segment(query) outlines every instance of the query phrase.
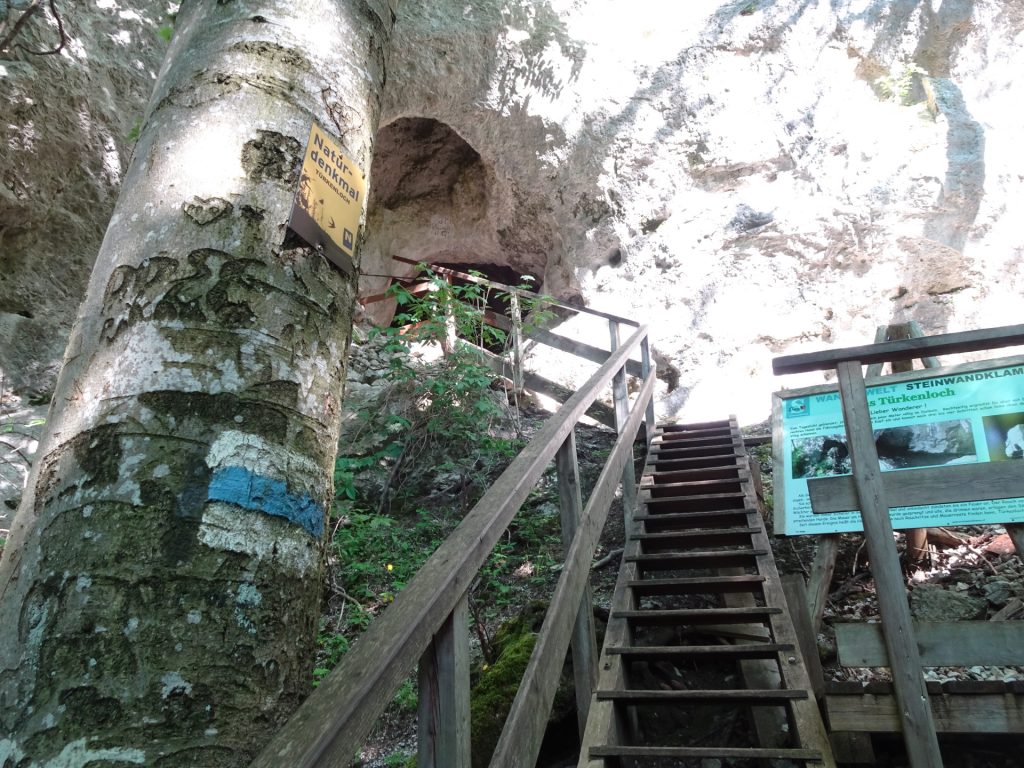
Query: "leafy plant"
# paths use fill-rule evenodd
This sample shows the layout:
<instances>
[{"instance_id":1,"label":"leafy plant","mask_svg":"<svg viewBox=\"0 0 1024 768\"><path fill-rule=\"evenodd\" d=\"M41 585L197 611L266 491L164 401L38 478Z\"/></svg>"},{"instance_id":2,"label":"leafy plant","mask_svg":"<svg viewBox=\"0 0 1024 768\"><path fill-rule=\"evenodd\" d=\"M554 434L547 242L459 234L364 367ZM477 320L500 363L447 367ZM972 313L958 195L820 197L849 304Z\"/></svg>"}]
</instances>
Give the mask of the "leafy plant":
<instances>
[{"instance_id":1,"label":"leafy plant","mask_svg":"<svg viewBox=\"0 0 1024 768\"><path fill-rule=\"evenodd\" d=\"M883 99L894 101L904 106L908 106L913 103L912 94L916 78L927 74L923 68L914 63L904 63L900 69L894 69L890 74L877 78L875 82L876 90Z\"/></svg>"}]
</instances>

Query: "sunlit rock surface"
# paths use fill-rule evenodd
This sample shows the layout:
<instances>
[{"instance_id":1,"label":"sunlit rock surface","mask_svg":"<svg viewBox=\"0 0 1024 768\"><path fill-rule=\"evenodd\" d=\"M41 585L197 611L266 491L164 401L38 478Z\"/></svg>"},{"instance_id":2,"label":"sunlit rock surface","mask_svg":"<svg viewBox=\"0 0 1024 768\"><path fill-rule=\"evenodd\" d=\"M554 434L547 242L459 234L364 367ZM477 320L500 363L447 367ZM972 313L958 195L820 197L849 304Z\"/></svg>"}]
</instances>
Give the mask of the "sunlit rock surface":
<instances>
[{"instance_id":1,"label":"sunlit rock surface","mask_svg":"<svg viewBox=\"0 0 1024 768\"><path fill-rule=\"evenodd\" d=\"M917 320L927 333L1015 323L1021 286L1024 155L1015 148L1024 129L1023 86L1013 78L1024 64L1024 12L1010 4L983 0L811 3L794 0L651 2L638 11L608 0L531 4L437 2L403 9L386 101L384 122L436 121L451 128L480 158L453 182L424 165L402 167L405 182L420 172L423 194L415 199L376 199L365 261L367 273L405 273L390 255L429 261L508 265L543 278L544 291L650 323L665 383L659 395L661 415L695 419L736 411L745 422L766 418L771 390L821 380L820 374L777 380L769 370L772 356L832 344L870 343L879 324ZM367 277L363 294L378 291L386 279ZM606 344L606 331L597 328L594 341Z\"/></svg>"},{"instance_id":2,"label":"sunlit rock surface","mask_svg":"<svg viewBox=\"0 0 1024 768\"><path fill-rule=\"evenodd\" d=\"M122 177L166 44L158 30L171 22L167 14L175 4L163 0L98 0L86 3L41 3L0 56L0 373L7 389L14 387L27 399L44 402L49 398L71 326L114 204ZM0 9L0 39L7 39L31 3L4 3Z\"/></svg>"}]
</instances>

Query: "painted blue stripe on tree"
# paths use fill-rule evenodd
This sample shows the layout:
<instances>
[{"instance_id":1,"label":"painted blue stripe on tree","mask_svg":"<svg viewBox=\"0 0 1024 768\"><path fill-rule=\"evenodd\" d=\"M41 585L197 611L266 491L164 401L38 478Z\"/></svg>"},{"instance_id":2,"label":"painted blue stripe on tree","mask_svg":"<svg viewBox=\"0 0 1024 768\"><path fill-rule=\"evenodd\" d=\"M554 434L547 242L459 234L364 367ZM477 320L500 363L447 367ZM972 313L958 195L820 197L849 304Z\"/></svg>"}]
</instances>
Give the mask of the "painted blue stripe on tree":
<instances>
[{"instance_id":1,"label":"painted blue stripe on tree","mask_svg":"<svg viewBox=\"0 0 1024 768\"><path fill-rule=\"evenodd\" d=\"M225 502L239 506L245 509L282 517L301 526L314 536L321 537L324 529L324 508L308 494L289 492L285 481L261 476L241 467L227 467L215 470L208 488L208 500Z\"/></svg>"}]
</instances>

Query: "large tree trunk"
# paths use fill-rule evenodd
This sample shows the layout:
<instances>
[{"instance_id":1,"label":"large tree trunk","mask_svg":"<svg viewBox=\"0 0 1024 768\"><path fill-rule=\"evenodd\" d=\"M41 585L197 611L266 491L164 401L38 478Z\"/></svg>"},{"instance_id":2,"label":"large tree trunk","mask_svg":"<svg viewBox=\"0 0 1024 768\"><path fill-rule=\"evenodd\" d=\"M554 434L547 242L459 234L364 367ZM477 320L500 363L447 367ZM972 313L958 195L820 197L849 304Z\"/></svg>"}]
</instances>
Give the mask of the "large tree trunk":
<instances>
[{"instance_id":1,"label":"large tree trunk","mask_svg":"<svg viewBox=\"0 0 1024 768\"><path fill-rule=\"evenodd\" d=\"M361 169L368 170L393 16L386 0L186 0L68 349L43 442L0 567L0 765L71 766L124 764L230 766L246 764L308 691L317 616L325 514L329 506L354 285L313 249L281 246L311 119L337 136Z\"/></svg>"}]
</instances>

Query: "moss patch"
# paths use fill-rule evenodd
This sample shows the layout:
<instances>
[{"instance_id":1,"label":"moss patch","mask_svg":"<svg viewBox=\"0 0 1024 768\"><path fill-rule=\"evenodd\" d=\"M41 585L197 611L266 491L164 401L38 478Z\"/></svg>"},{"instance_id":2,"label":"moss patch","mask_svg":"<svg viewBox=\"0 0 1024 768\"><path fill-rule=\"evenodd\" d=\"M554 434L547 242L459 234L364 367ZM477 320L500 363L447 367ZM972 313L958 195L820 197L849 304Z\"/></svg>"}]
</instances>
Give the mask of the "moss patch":
<instances>
[{"instance_id":1,"label":"moss patch","mask_svg":"<svg viewBox=\"0 0 1024 768\"><path fill-rule=\"evenodd\" d=\"M496 634L494 641L496 657L492 665L483 664L477 672L471 692L471 709L472 761L473 768L484 768L488 765L536 643L536 634L543 620L547 607L544 603L535 603L526 607L519 616L503 625ZM574 693L564 671L561 683L556 694L550 720L559 721L574 710Z\"/></svg>"}]
</instances>

